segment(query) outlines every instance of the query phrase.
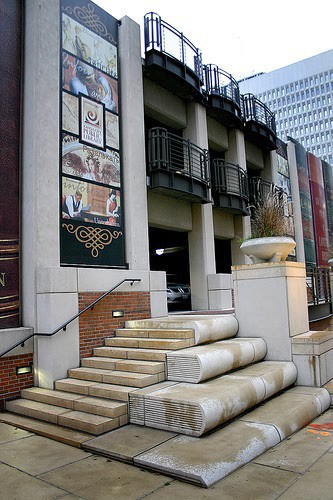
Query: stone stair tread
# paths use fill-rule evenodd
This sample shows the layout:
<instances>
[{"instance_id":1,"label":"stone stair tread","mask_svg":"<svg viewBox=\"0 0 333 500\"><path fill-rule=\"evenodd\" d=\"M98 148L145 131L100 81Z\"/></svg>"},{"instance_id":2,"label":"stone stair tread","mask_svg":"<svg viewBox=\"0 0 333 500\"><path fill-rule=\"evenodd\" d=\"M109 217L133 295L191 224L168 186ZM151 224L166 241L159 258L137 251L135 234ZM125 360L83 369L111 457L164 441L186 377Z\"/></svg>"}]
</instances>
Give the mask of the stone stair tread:
<instances>
[{"instance_id":1,"label":"stone stair tread","mask_svg":"<svg viewBox=\"0 0 333 500\"><path fill-rule=\"evenodd\" d=\"M265 357L267 350L266 344L264 340L260 338L244 338L238 339L224 340L208 344L204 344L177 351L172 351L167 354L167 365L168 379L178 381L194 383L198 383L255 362L259 361Z\"/></svg>"},{"instance_id":2,"label":"stone stair tread","mask_svg":"<svg viewBox=\"0 0 333 500\"><path fill-rule=\"evenodd\" d=\"M146 390L142 395L142 403L140 404L140 390L135 393L135 401L130 402L130 421L140 424L140 418L147 425L156 428L195 436L199 436L233 418L281 391L295 382L297 375L296 366L291 362L264 361L237 371L237 374L224 375L199 384L179 383L157 391L152 387L150 393Z\"/></svg>"},{"instance_id":3,"label":"stone stair tread","mask_svg":"<svg viewBox=\"0 0 333 500\"><path fill-rule=\"evenodd\" d=\"M38 402L65 408L72 410L76 410L112 418L127 414L128 410L127 403L121 402L116 400L112 400L95 397L86 397L81 394L68 393L61 391L35 387L33 388L22 390L21 394L23 399L32 400Z\"/></svg>"},{"instance_id":4,"label":"stone stair tread","mask_svg":"<svg viewBox=\"0 0 333 500\"><path fill-rule=\"evenodd\" d=\"M194 329L168 329L148 328L144 329L138 328L124 328L122 329L117 329L115 332L116 337L120 337L155 338L162 338L166 339L175 338L181 339L190 338L194 338Z\"/></svg>"},{"instance_id":5,"label":"stone stair tread","mask_svg":"<svg viewBox=\"0 0 333 500\"><path fill-rule=\"evenodd\" d=\"M166 360L166 356L169 351L168 349L149 349L141 348L133 349L135 348L115 347L99 347L94 349L94 355L98 357L110 357L111 359L116 358L128 359L137 360L145 360L164 361Z\"/></svg>"},{"instance_id":6,"label":"stone stair tread","mask_svg":"<svg viewBox=\"0 0 333 500\"><path fill-rule=\"evenodd\" d=\"M88 396L95 396L107 399L114 399L120 401L127 401L129 392L134 391L139 389L137 387L113 384L101 383L69 378L61 380L55 382L55 388L62 391L82 394Z\"/></svg>"},{"instance_id":7,"label":"stone stair tread","mask_svg":"<svg viewBox=\"0 0 333 500\"><path fill-rule=\"evenodd\" d=\"M19 413L26 416L36 418L50 422L55 424L59 423L58 417L62 414L72 411L67 408L60 407L48 404L30 400L26 399L18 399L6 403L6 410L15 413Z\"/></svg>"},{"instance_id":8,"label":"stone stair tread","mask_svg":"<svg viewBox=\"0 0 333 500\"><path fill-rule=\"evenodd\" d=\"M61 406L66 408L73 409L75 401L84 397L80 394L68 393L61 391L36 387L24 389L21 392L21 398L28 399L43 403L49 404L53 404L56 406Z\"/></svg>"},{"instance_id":9,"label":"stone stair tread","mask_svg":"<svg viewBox=\"0 0 333 500\"><path fill-rule=\"evenodd\" d=\"M119 418L111 418L79 411L70 411L59 416L59 425L72 428L92 434L99 435L117 428L121 426ZM127 423L127 420L124 420L124 423Z\"/></svg>"},{"instance_id":10,"label":"stone stair tread","mask_svg":"<svg viewBox=\"0 0 333 500\"><path fill-rule=\"evenodd\" d=\"M159 374L153 374L139 373L124 371L114 371L80 367L75 369L69 370L69 376L74 379L92 381L109 384L114 384L131 386L136 387L143 387L154 384L165 379L164 373L159 376Z\"/></svg>"},{"instance_id":11,"label":"stone stair tread","mask_svg":"<svg viewBox=\"0 0 333 500\"><path fill-rule=\"evenodd\" d=\"M131 338L119 337L110 337L105 339L105 346L110 347L130 347L135 348L158 349L162 348L171 350L176 349L180 349L193 346L195 341L192 339L172 339L156 338L152 339L148 338L139 338L135 337Z\"/></svg>"},{"instance_id":12,"label":"stone stair tread","mask_svg":"<svg viewBox=\"0 0 333 500\"><path fill-rule=\"evenodd\" d=\"M58 441L75 447L80 448L85 441L91 440L91 434L77 431L54 424L33 418L24 416L16 413L7 412L5 413L0 413L0 421L34 433L38 435Z\"/></svg>"},{"instance_id":13,"label":"stone stair tread","mask_svg":"<svg viewBox=\"0 0 333 500\"><path fill-rule=\"evenodd\" d=\"M266 402L256 409L248 413L243 417L218 430L200 438L180 435L162 443L134 457L134 464L143 467L147 468L207 487L211 486L244 465L257 457L309 423L314 418L319 415L329 407L328 396L323 393L323 389L311 387L309 392L301 386L287 391L275 399ZM126 428L123 428L123 440L125 441ZM107 456L112 457L112 453L109 448ZM300 398L302 389L306 390ZM104 454L102 449L97 452ZM120 433L117 439L121 439Z\"/></svg>"},{"instance_id":14,"label":"stone stair tread","mask_svg":"<svg viewBox=\"0 0 333 500\"><path fill-rule=\"evenodd\" d=\"M81 365L85 367L99 368L112 371L116 370L123 371L129 371L139 373L160 373L165 371L165 366L164 362L158 361L133 360L129 359L117 358L103 357L92 356L94 357L83 358L81 361Z\"/></svg>"}]
</instances>

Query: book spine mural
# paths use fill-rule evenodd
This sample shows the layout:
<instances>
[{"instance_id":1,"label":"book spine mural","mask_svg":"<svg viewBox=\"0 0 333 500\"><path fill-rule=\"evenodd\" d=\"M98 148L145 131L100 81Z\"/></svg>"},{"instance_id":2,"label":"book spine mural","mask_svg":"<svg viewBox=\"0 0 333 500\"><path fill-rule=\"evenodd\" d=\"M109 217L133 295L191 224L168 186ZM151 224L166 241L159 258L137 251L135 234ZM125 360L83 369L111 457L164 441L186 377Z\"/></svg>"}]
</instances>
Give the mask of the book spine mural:
<instances>
[{"instance_id":1,"label":"book spine mural","mask_svg":"<svg viewBox=\"0 0 333 500\"><path fill-rule=\"evenodd\" d=\"M20 143L20 107L21 85L21 46L22 18L21 1L12 2L2 2L1 15L0 45L3 49L1 55L0 94L1 109L0 132L1 141L0 156L0 261L0 329L20 326L19 289L19 213L20 209L19 198Z\"/></svg>"},{"instance_id":2,"label":"book spine mural","mask_svg":"<svg viewBox=\"0 0 333 500\"><path fill-rule=\"evenodd\" d=\"M330 257L329 240L325 192L321 160L313 155L314 154L307 152L310 178L311 195L312 201L313 217L315 232L315 239L317 258L317 266L327 266L327 263Z\"/></svg>"}]
</instances>

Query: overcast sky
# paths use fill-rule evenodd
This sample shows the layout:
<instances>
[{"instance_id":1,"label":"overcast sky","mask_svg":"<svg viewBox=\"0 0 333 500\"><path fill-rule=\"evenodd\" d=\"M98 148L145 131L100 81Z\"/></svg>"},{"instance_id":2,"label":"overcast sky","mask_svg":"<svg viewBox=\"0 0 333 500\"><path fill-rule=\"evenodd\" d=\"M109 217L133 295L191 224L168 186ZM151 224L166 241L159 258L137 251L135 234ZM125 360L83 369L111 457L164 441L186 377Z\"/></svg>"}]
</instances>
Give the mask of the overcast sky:
<instances>
[{"instance_id":1,"label":"overcast sky","mask_svg":"<svg viewBox=\"0 0 333 500\"><path fill-rule=\"evenodd\" d=\"M263 71L267 72L333 48L332 34L333 0L317 0L310 2L303 0L210 0L199 2L188 0L117 0L93 0L117 19L127 15L140 24L142 37L143 18L146 13L152 11L160 15L164 20L183 33L197 47L202 51L204 64L213 63L230 73L237 79Z\"/></svg>"}]
</instances>

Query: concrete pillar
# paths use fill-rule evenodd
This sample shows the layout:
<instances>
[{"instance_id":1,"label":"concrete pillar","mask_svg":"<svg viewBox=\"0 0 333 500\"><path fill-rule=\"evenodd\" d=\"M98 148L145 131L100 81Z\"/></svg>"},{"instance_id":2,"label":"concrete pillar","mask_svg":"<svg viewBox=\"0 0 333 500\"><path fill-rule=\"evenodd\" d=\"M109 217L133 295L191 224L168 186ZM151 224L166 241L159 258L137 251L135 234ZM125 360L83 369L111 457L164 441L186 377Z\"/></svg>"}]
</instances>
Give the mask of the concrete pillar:
<instances>
[{"instance_id":1,"label":"concrete pillar","mask_svg":"<svg viewBox=\"0 0 333 500\"><path fill-rule=\"evenodd\" d=\"M278 185L278 166L277 155L276 151L269 151L271 152L264 153L264 169L261 174L262 178L267 181L269 182L273 182L274 184Z\"/></svg>"},{"instance_id":2,"label":"concrete pillar","mask_svg":"<svg viewBox=\"0 0 333 500\"><path fill-rule=\"evenodd\" d=\"M287 152L288 158L290 179L291 187L292 203L295 238L296 244L296 254L298 262L305 262L305 257L304 242L303 233L302 218L300 196L297 168L295 146L292 142L287 142Z\"/></svg>"},{"instance_id":3,"label":"concrete pillar","mask_svg":"<svg viewBox=\"0 0 333 500\"><path fill-rule=\"evenodd\" d=\"M239 323L238 337L262 337L266 342L268 350L266 360L292 360L291 337L308 332L309 328L306 286L306 274L304 263L287 262L267 263L234 267L232 271L234 286L235 314Z\"/></svg>"},{"instance_id":4,"label":"concrete pillar","mask_svg":"<svg viewBox=\"0 0 333 500\"><path fill-rule=\"evenodd\" d=\"M192 203L192 231L189 232L189 251L191 290L192 307L194 310L209 309L208 286L208 274L216 274L214 234L212 204L208 204ZM208 142L206 112L204 107L197 103L190 103L187 108L187 127L184 131L184 138L204 149L208 149Z\"/></svg>"},{"instance_id":5,"label":"concrete pillar","mask_svg":"<svg viewBox=\"0 0 333 500\"><path fill-rule=\"evenodd\" d=\"M46 0L41 0L37 2L30 2L25 14L24 55L25 59L23 109L22 185L22 242L21 251L22 273L22 321L24 326L33 327L35 332L51 332L78 311L77 290L77 270L60 267L59 218L59 99L60 21L59 2L50 2ZM35 351L34 362L36 383L44 387L52 387L54 379L66 376L67 368L79 365L78 345L79 337L77 321L65 331L54 337L39 337L35 342Z\"/></svg>"},{"instance_id":6,"label":"concrete pillar","mask_svg":"<svg viewBox=\"0 0 333 500\"><path fill-rule=\"evenodd\" d=\"M143 90L140 33L140 26L126 16L122 18L119 28L119 47L120 81L121 96L122 152L123 189L125 212L125 234L126 258L130 269L143 270L149 270L148 214L147 205L147 195L145 149Z\"/></svg>"},{"instance_id":7,"label":"concrete pillar","mask_svg":"<svg viewBox=\"0 0 333 500\"><path fill-rule=\"evenodd\" d=\"M234 216L235 238L231 241L232 265L238 265L250 263L250 259L242 253L240 249L241 239L249 237L251 234L251 230L250 217L238 215ZM241 166L245 171L247 170L246 159L246 154L244 134L240 130L234 129L230 129L228 135L229 149L226 151L225 156L226 161Z\"/></svg>"}]
</instances>

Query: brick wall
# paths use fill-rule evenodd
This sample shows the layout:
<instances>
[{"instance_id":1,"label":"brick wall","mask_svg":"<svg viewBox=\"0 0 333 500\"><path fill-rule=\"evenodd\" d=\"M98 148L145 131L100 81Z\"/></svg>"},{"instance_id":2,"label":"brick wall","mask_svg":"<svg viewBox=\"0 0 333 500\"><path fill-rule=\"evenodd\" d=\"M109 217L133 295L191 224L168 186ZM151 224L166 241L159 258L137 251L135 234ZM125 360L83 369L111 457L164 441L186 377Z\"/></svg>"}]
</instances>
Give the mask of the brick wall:
<instances>
[{"instance_id":1,"label":"brick wall","mask_svg":"<svg viewBox=\"0 0 333 500\"><path fill-rule=\"evenodd\" d=\"M16 356L4 357L0 358L0 411L4 409L4 401L7 400L19 397L21 389L33 386L33 373L28 374L16 375L16 367L26 366L33 361L33 353Z\"/></svg>"},{"instance_id":2,"label":"brick wall","mask_svg":"<svg viewBox=\"0 0 333 500\"><path fill-rule=\"evenodd\" d=\"M144 319L150 317L150 296L149 292L114 292L100 301L94 308L81 315L79 320L80 338L80 358L88 357L92 355L92 348L104 345L104 338L114 335L115 329L124 327L125 321L135 319ZM79 294L79 310L83 309L99 297L104 292L85 292ZM124 310L124 317L116 318L112 318L112 310Z\"/></svg>"}]
</instances>

